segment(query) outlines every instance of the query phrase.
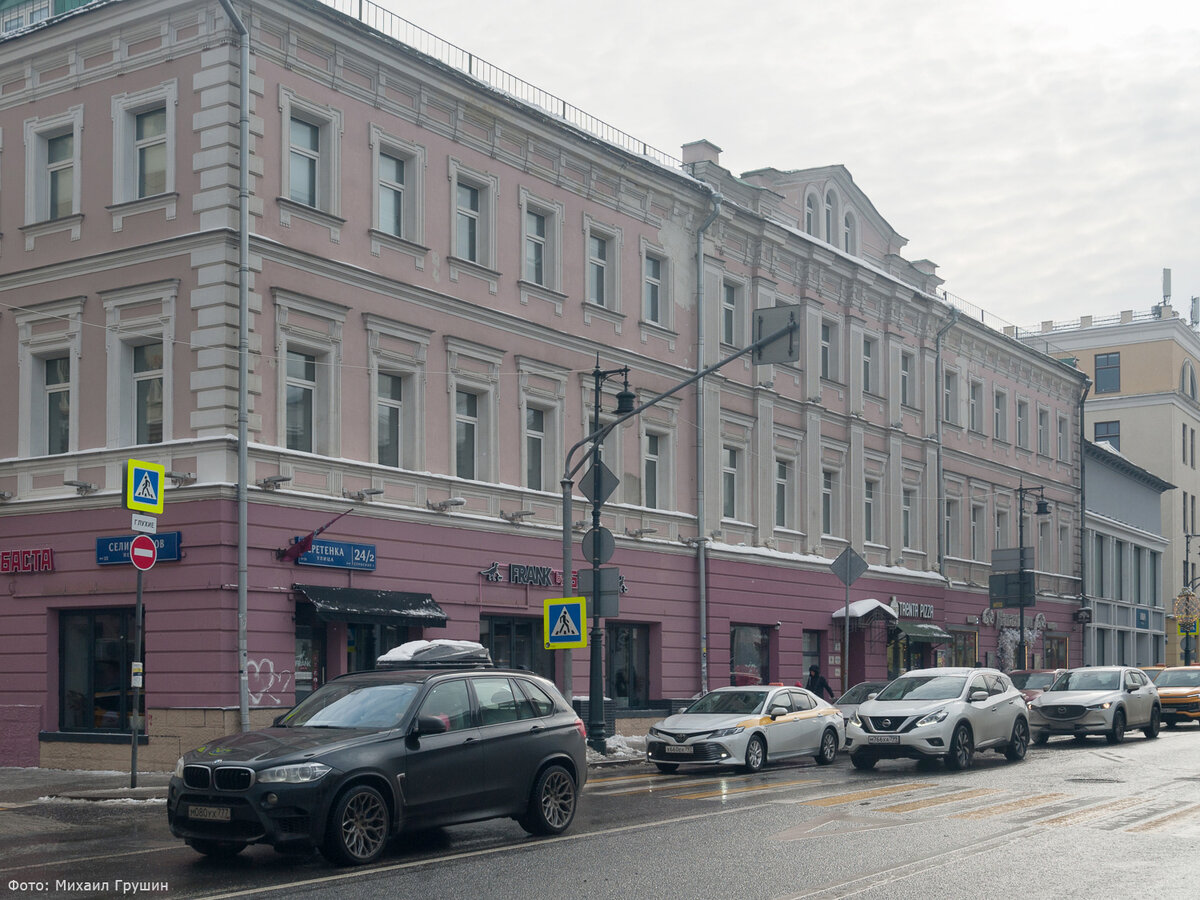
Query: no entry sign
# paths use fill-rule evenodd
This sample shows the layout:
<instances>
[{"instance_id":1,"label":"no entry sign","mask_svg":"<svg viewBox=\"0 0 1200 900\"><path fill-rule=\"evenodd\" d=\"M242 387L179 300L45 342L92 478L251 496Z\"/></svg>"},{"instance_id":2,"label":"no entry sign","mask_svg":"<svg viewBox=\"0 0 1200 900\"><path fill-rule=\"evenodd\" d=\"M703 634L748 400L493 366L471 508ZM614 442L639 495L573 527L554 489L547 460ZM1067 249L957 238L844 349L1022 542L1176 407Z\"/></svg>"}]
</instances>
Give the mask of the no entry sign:
<instances>
[{"instance_id":1,"label":"no entry sign","mask_svg":"<svg viewBox=\"0 0 1200 900\"><path fill-rule=\"evenodd\" d=\"M156 561L157 555L157 549L154 541L149 535L139 534L133 540L130 546L130 560L137 569L144 571L150 569Z\"/></svg>"}]
</instances>

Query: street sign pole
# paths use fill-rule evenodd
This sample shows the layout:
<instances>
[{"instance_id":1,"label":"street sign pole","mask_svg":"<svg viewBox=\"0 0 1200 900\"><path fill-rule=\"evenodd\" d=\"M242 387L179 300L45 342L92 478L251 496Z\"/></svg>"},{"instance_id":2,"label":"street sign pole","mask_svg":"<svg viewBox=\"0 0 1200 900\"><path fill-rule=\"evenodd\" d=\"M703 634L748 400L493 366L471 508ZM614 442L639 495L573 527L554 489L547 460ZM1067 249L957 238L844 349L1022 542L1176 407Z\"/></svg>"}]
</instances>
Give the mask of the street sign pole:
<instances>
[{"instance_id":1,"label":"street sign pole","mask_svg":"<svg viewBox=\"0 0 1200 900\"><path fill-rule=\"evenodd\" d=\"M143 570L138 567L137 574L135 617L134 653L137 659L133 664L131 676L133 691L132 709L129 714L131 723L131 757L130 788L137 788L137 773L138 739L140 727L139 703L142 683L142 665L141 658L143 603Z\"/></svg>"}]
</instances>

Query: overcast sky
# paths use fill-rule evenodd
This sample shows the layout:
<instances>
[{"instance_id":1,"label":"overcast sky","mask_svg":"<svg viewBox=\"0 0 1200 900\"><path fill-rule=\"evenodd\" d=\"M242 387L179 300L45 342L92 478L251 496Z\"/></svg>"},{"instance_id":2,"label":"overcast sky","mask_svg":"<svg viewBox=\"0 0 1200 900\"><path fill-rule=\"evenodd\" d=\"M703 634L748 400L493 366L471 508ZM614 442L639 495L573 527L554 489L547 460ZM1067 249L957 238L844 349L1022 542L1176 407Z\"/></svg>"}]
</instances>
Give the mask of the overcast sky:
<instances>
[{"instance_id":1,"label":"overcast sky","mask_svg":"<svg viewBox=\"0 0 1200 900\"><path fill-rule=\"evenodd\" d=\"M1172 302L1185 316L1200 282L1200 2L1076 0L853 0L760 0L744 3L666 0L600 0L591 3L511 0L380 0L409 21L677 157L682 143L705 137L722 148L721 164L736 174L766 166L787 170L842 163L892 227L909 240L904 256L935 261L946 289L1003 321L1022 326L1148 308L1162 300L1162 268L1172 268Z\"/></svg>"}]
</instances>

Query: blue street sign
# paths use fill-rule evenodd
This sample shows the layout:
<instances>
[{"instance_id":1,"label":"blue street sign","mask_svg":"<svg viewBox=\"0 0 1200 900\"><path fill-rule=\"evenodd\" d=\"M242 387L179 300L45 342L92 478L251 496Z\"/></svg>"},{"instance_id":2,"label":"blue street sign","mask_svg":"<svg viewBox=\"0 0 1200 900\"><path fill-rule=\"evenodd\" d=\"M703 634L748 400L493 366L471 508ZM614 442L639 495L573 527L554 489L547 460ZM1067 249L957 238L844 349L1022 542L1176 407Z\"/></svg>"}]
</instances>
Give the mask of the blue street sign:
<instances>
[{"instance_id":1,"label":"blue street sign","mask_svg":"<svg viewBox=\"0 0 1200 900\"><path fill-rule=\"evenodd\" d=\"M295 562L304 565L373 571L376 567L376 545L314 539L310 550L301 555Z\"/></svg>"},{"instance_id":2,"label":"blue street sign","mask_svg":"<svg viewBox=\"0 0 1200 900\"><path fill-rule=\"evenodd\" d=\"M586 622L586 600L583 596L570 598L548 598L544 602L543 631L546 649L558 649L581 648L587 646Z\"/></svg>"},{"instance_id":3,"label":"blue street sign","mask_svg":"<svg viewBox=\"0 0 1200 900\"><path fill-rule=\"evenodd\" d=\"M96 538L96 561L98 565L131 564L130 547L135 536L134 534ZM154 541L157 551L157 562L179 561L182 532L176 531L148 535Z\"/></svg>"}]
</instances>

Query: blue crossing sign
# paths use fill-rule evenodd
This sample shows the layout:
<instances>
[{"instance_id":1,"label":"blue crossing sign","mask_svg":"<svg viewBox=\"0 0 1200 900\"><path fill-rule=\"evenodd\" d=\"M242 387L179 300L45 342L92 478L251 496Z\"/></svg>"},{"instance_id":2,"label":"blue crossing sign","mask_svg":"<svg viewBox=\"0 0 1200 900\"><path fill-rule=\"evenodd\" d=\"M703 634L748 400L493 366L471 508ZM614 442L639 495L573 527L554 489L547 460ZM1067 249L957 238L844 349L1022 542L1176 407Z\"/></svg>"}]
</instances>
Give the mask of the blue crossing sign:
<instances>
[{"instance_id":1,"label":"blue crossing sign","mask_svg":"<svg viewBox=\"0 0 1200 900\"><path fill-rule=\"evenodd\" d=\"M128 459L125 481L125 504L128 509L137 512L159 515L163 514L165 498L164 486L166 469L163 465Z\"/></svg>"},{"instance_id":2,"label":"blue crossing sign","mask_svg":"<svg viewBox=\"0 0 1200 900\"><path fill-rule=\"evenodd\" d=\"M582 648L587 646L585 597L573 597L571 598L551 598L544 601L543 635L546 649L561 649Z\"/></svg>"}]
</instances>

